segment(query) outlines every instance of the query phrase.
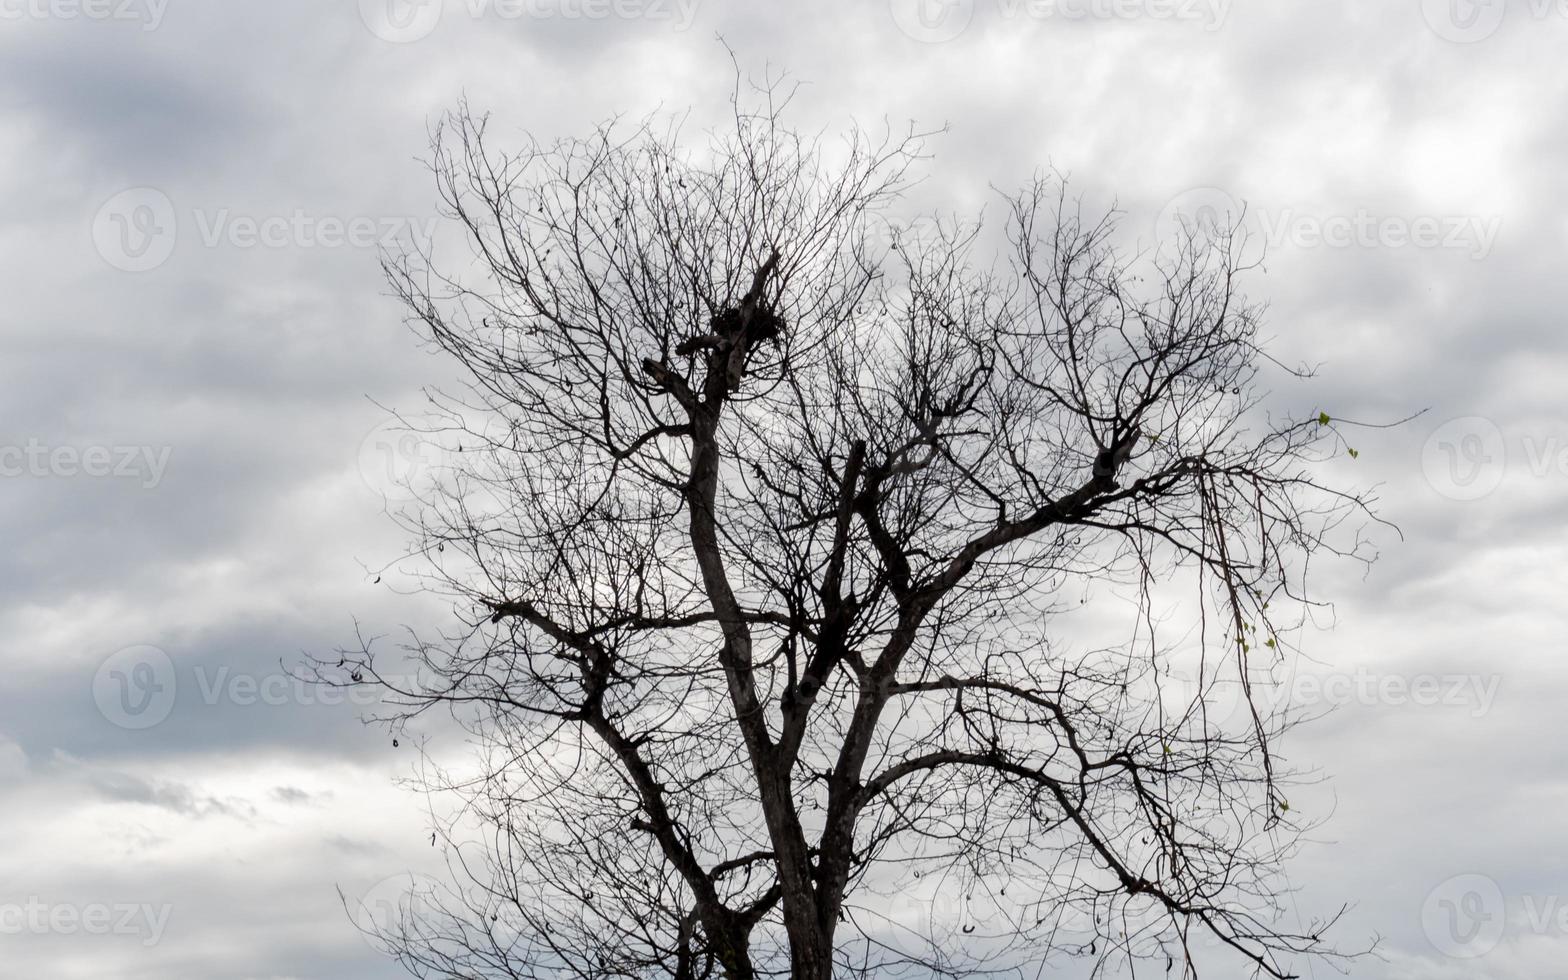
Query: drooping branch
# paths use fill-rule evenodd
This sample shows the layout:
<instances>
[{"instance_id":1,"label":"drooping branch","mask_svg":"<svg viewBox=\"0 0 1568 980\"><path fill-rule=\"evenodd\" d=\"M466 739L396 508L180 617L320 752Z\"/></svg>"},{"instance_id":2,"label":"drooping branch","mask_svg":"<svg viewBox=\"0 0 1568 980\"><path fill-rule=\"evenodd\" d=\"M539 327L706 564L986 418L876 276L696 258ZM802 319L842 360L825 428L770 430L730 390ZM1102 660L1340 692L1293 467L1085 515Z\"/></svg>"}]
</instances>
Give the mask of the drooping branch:
<instances>
[{"instance_id":1,"label":"drooping branch","mask_svg":"<svg viewBox=\"0 0 1568 980\"><path fill-rule=\"evenodd\" d=\"M834 154L783 126L784 90L770 87L700 154L685 153L679 128L607 126L584 139L496 154L480 121L462 113L437 134L434 164L446 208L473 241L479 269L445 275L424 255L388 265L414 324L471 376L467 394L434 399L463 444L406 515L421 585L471 610L455 634L411 643L414 681L357 657L356 674L386 683L399 724L447 706L488 750L476 773L438 785L461 796L489 839L468 873L476 890L402 945L429 977L798 975L868 975L917 963L955 975L970 967L1023 972L1056 955L1192 963L1188 930L1206 930L1267 975L1288 977L1292 958L1334 955L1319 937L1273 926L1273 873L1291 846L1273 745L1281 731L1252 694L1311 607L1303 572L1314 553L1367 557L1352 518L1369 515L1367 498L1322 484L1313 469L1339 446L1326 414L1270 415L1256 308L1239 291L1251 264L1236 240L1186 241L1137 270L1114 249L1111 220L1077 215L1055 183L1043 181L1008 200L1009 263L977 262L978 228L942 222L885 248L869 232L922 154L920 134L853 137ZM910 949L884 916L861 916L887 878L906 872L994 883L993 929L947 936L929 915ZM1072 600L1100 609L1127 596L1126 634L1073 642ZM1245 707L1226 719L1210 711L1221 667L1241 681ZM1198 665L1194 690L1178 704L1170 678L1183 658ZM1045 926L1077 911L1087 918L1071 940Z\"/></svg>"}]
</instances>

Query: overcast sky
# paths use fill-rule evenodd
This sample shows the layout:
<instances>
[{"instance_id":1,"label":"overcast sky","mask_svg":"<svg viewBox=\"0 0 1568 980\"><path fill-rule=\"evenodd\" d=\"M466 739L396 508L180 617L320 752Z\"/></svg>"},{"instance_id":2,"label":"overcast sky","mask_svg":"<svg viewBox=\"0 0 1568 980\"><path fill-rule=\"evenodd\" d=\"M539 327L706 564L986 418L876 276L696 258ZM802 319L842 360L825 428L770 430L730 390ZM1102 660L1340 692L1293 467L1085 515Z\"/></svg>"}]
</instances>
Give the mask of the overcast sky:
<instances>
[{"instance_id":1,"label":"overcast sky","mask_svg":"<svg viewBox=\"0 0 1568 980\"><path fill-rule=\"evenodd\" d=\"M1118 202L1129 228L1150 240L1183 212L1240 207L1270 247L1266 275L1252 280L1279 358L1322 364L1309 405L1355 420L1428 413L1396 431L1368 431L1339 476L1378 492L1405 539L1385 533L1374 570L1324 566L1318 589L1337 604L1332 628L1311 636L1296 695L1337 710L1284 745L1290 762L1328 777L1292 806L1325 823L1289 869L1303 918L1354 902L1338 934L1347 947L1381 936L1380 953L1350 970L1366 980L1559 978L1568 954L1565 528L1568 481L1568 267L1568 9L1536 0L870 0L748 4L698 0L429 1L0 0L0 649L0 975L140 980L357 980L398 976L355 931L337 894L378 896L387 878L436 868L422 799L397 787L415 757L285 674L300 658L436 615L372 573L399 552L401 535L382 513L386 407L418 408L418 387L451 377L403 325L377 271L377 245L425 233L436 195L421 161L429 124L461 97L495 114L496 137L577 133L611 113L721 106L732 72L721 34L746 68L784 67L806 82L795 121L809 129L891 119L945 125L922 195L967 211L1049 164L1092 202ZM433 730L436 752L462 749Z\"/></svg>"}]
</instances>

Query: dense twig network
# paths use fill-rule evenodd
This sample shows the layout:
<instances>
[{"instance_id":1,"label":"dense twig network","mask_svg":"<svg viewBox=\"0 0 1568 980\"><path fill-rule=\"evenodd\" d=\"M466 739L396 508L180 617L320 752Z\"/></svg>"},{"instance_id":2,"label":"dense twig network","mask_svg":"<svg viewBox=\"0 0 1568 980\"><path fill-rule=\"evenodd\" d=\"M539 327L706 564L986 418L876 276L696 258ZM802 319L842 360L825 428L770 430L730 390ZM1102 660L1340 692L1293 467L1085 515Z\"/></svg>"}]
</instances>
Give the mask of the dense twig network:
<instances>
[{"instance_id":1,"label":"dense twig network","mask_svg":"<svg viewBox=\"0 0 1568 980\"><path fill-rule=\"evenodd\" d=\"M1319 483L1313 465L1344 448L1326 415L1269 421L1259 407L1258 313L1237 288L1250 266L1238 236L1190 236L1162 253L1122 259L1111 220L1087 220L1048 179L1009 199L1004 260L980 262L977 228L943 225L887 243L875 231L923 156L923 135L850 136L841 146L801 137L782 123L788 92L774 85L735 100L734 126L687 150L678 127L607 125L588 138L495 153L482 120L461 111L435 137L433 172L478 261L440 270L427 254L389 262L390 279L421 329L472 376L468 395L437 399L466 443L407 516L427 584L473 612L454 635L415 641L418 681L396 680L367 649L354 662L404 719L444 704L471 726L484 750L479 773L434 780L463 796L485 835L452 841L457 884L383 937L412 973L429 978L1031 975L1060 956L1106 969L1141 962L1159 975L1197 976L1197 947L1216 943L1263 976L1288 977L1309 957L1334 956L1317 923L1283 925L1279 867L1297 838L1271 741L1280 727L1253 689L1303 620L1305 560L1319 550L1366 558L1354 524L1368 501ZM1123 632L1103 642L1071 617L1094 608ZM1198 657L1177 697L1171 672L1177 655ZM1238 685L1243 711L1218 712L1220 686Z\"/></svg>"}]
</instances>

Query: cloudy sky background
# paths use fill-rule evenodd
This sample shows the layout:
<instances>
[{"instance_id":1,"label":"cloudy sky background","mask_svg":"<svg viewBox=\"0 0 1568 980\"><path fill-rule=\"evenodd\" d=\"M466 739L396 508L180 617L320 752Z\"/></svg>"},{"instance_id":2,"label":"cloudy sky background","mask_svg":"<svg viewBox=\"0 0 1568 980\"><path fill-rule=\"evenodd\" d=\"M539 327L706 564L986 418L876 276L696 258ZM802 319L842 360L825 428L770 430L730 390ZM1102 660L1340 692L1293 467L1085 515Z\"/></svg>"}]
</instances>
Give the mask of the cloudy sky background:
<instances>
[{"instance_id":1,"label":"cloudy sky background","mask_svg":"<svg viewBox=\"0 0 1568 980\"><path fill-rule=\"evenodd\" d=\"M1279 358L1323 365L1307 397L1340 418L1387 419L1431 409L1402 429L1366 432L1340 476L1378 491L1405 540L1385 533L1375 569L1324 566L1319 594L1337 601L1334 629L1309 637L1306 696L1339 708L1284 746L1291 763L1330 777L1292 805L1325 824L1289 870L1303 917L1354 902L1338 934L1347 947L1381 936L1380 955L1351 967L1364 980L1557 977L1568 956L1568 877L1561 832L1568 805L1568 741L1563 735L1568 407L1564 407L1568 134L1568 11L1546 2L1186 0L881 0L722 5L715 0L536 1L511 9L468 0L278 0L265 4L132 0L0 0L0 331L0 650L0 974L9 977L253 980L397 977L353 929L337 894L370 895L390 875L435 869L423 799L397 788L415 756L284 674L300 659L440 612L373 579L403 542L381 511L384 406L417 410L419 385L450 381L450 366L420 350L380 280L375 242L431 219L435 192L422 163L428 125L462 96L495 114L496 136L575 134L611 113L716 106L732 81L721 33L746 67L783 66L806 83L794 119L805 129L912 119L943 125L922 196L967 211L1050 164L1091 202L1118 202L1133 233L1152 241L1178 211L1245 205L1270 248L1266 275L1253 280ZM168 703L121 702L121 676L139 692L175 680ZM251 240L247 222L287 221L280 238ZM432 731L435 752L460 752L449 733Z\"/></svg>"}]
</instances>

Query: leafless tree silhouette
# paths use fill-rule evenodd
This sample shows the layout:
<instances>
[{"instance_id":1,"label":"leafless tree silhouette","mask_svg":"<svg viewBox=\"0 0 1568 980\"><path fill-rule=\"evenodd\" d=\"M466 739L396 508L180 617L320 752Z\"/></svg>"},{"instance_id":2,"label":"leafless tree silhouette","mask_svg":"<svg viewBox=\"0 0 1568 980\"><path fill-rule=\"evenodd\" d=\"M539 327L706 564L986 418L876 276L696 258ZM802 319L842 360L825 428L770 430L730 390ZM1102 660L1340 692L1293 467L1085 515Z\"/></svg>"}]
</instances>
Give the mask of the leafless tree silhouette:
<instances>
[{"instance_id":1,"label":"leafless tree silhouette","mask_svg":"<svg viewBox=\"0 0 1568 980\"><path fill-rule=\"evenodd\" d=\"M687 146L680 124L609 122L587 137L500 153L466 106L435 133L432 164L445 205L471 242L473 261L439 264L427 253L389 259L388 275L418 329L467 370L468 389L431 398L462 442L405 517L421 587L453 598L460 625L404 644L416 679L395 673L375 642L350 654L357 676L384 686L394 725L443 707L467 724L480 751L474 772L433 772L427 788L462 800L464 820L447 828L454 879L381 936L413 975L444 978L1036 975L1044 962L1076 958L1094 973L1141 963L1160 975L1196 976L1205 941L1261 975L1287 978L1305 960L1343 955L1321 937L1335 917L1286 924L1282 866L1301 836L1271 744L1288 723L1256 689L1312 620L1304 573L1314 553L1368 560L1369 498L1321 482L1322 462L1347 450L1337 423L1314 408L1283 421L1263 411L1265 372L1302 375L1268 360L1238 283L1254 266L1239 235L1189 236L1158 253L1119 250L1114 215L1091 219L1051 176L1006 199L1005 236L984 260L980 225L943 221L889 243L876 230L908 192L929 136L916 130L808 138L785 125L790 88L735 89L733 122ZM1220 711L1225 687L1239 691L1240 711ZM1173 687L1177 662L1197 666Z\"/></svg>"}]
</instances>

